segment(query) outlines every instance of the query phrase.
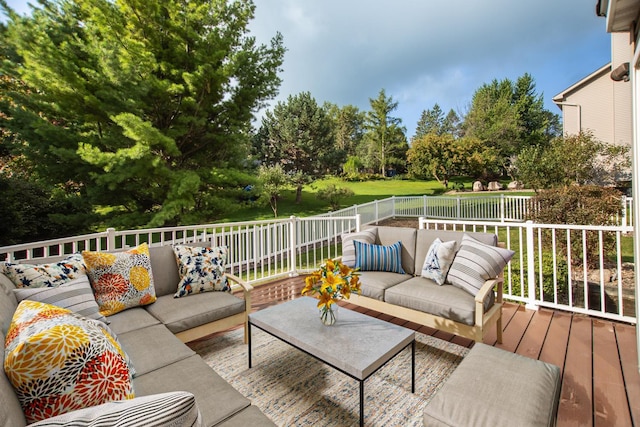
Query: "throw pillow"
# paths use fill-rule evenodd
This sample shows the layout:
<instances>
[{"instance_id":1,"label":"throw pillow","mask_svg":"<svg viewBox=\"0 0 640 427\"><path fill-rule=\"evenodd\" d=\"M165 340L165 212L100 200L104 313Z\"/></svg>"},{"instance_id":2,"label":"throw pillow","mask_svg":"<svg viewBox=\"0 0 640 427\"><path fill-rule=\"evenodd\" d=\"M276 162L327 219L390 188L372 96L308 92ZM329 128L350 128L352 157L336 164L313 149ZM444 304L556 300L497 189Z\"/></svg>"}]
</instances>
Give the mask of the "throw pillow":
<instances>
[{"instance_id":1,"label":"throw pillow","mask_svg":"<svg viewBox=\"0 0 640 427\"><path fill-rule=\"evenodd\" d=\"M434 280L439 285L443 285L456 253L456 241L451 241L443 242L440 238L436 238L428 250L422 269L421 276L427 278Z\"/></svg>"},{"instance_id":2,"label":"throw pillow","mask_svg":"<svg viewBox=\"0 0 640 427\"><path fill-rule=\"evenodd\" d=\"M345 233L341 235L342 247L342 257L341 262L345 265L352 268L356 267L356 257L354 241L357 240L370 244L374 244L377 234L377 228L373 228L351 233Z\"/></svg>"},{"instance_id":3,"label":"throw pillow","mask_svg":"<svg viewBox=\"0 0 640 427\"><path fill-rule=\"evenodd\" d=\"M15 285L18 288L30 287L29 288L54 287L59 285L86 275L82 255L78 253L70 255L61 261L56 263L42 264L37 265L29 264L15 264L7 261L4 266L4 272Z\"/></svg>"},{"instance_id":4,"label":"throw pillow","mask_svg":"<svg viewBox=\"0 0 640 427\"><path fill-rule=\"evenodd\" d=\"M384 271L405 274L401 264L401 253L402 247L400 241L388 246L369 244L356 240L355 239L356 267L362 271Z\"/></svg>"},{"instance_id":5,"label":"throw pillow","mask_svg":"<svg viewBox=\"0 0 640 427\"><path fill-rule=\"evenodd\" d=\"M19 302L25 299L35 301L42 302L68 309L76 313L89 318L106 322L106 318L99 313L99 308L94 296L88 277L85 276L52 288L20 288L12 290Z\"/></svg>"},{"instance_id":6,"label":"throw pillow","mask_svg":"<svg viewBox=\"0 0 640 427\"><path fill-rule=\"evenodd\" d=\"M95 297L102 315L107 316L114 314L129 308L146 305L155 302L156 298L150 261L148 245L144 243L137 247L124 252L112 253L84 251L82 252L90 281L95 293Z\"/></svg>"},{"instance_id":7,"label":"throw pillow","mask_svg":"<svg viewBox=\"0 0 640 427\"><path fill-rule=\"evenodd\" d=\"M176 257L180 279L177 291L174 297L182 297L195 293L199 293L211 291L229 291L230 289L225 272L227 257L227 248L223 246L211 248L205 247L198 247L179 245L174 245L174 252Z\"/></svg>"},{"instance_id":8,"label":"throw pillow","mask_svg":"<svg viewBox=\"0 0 640 427\"><path fill-rule=\"evenodd\" d=\"M466 291L475 296L486 281L497 277L503 270L506 265L513 256L515 252L507 249L482 243L468 235L464 234L460 244L460 248L456 254L447 277L447 282Z\"/></svg>"},{"instance_id":9,"label":"throw pillow","mask_svg":"<svg viewBox=\"0 0 640 427\"><path fill-rule=\"evenodd\" d=\"M201 425L200 413L196 404L194 394L184 391L175 391L139 397L129 400L111 402L78 410L71 413L62 414L30 425L29 427L57 427L69 425L76 427L91 427L106 426L135 427L143 425L147 427L163 427L167 426L184 427L193 427Z\"/></svg>"},{"instance_id":10,"label":"throw pillow","mask_svg":"<svg viewBox=\"0 0 640 427\"><path fill-rule=\"evenodd\" d=\"M35 301L23 300L15 310L5 341L5 372L11 383L23 409L28 424L67 412L116 400L130 399L134 397L132 378L134 374L130 368L128 358L115 338L106 326L97 321L85 318L66 309Z\"/></svg>"}]
</instances>

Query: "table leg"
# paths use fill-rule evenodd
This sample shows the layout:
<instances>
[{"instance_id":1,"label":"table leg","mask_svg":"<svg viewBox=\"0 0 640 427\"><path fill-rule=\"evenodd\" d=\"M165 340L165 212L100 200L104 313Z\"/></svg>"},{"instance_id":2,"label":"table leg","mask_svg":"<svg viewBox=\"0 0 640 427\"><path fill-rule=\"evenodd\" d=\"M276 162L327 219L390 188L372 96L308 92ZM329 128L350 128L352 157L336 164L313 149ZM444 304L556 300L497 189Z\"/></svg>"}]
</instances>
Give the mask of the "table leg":
<instances>
[{"instance_id":1,"label":"table leg","mask_svg":"<svg viewBox=\"0 0 640 427\"><path fill-rule=\"evenodd\" d=\"M415 356L416 340L412 341L412 361L411 370L412 384L412 388L411 386L412 393L415 393Z\"/></svg>"},{"instance_id":2,"label":"table leg","mask_svg":"<svg viewBox=\"0 0 640 427\"><path fill-rule=\"evenodd\" d=\"M364 380L360 380L360 427L364 427Z\"/></svg>"},{"instance_id":3,"label":"table leg","mask_svg":"<svg viewBox=\"0 0 640 427\"><path fill-rule=\"evenodd\" d=\"M247 325L248 331L247 329L248 339L248 369L252 368L252 336L251 329L251 325L250 321Z\"/></svg>"}]
</instances>

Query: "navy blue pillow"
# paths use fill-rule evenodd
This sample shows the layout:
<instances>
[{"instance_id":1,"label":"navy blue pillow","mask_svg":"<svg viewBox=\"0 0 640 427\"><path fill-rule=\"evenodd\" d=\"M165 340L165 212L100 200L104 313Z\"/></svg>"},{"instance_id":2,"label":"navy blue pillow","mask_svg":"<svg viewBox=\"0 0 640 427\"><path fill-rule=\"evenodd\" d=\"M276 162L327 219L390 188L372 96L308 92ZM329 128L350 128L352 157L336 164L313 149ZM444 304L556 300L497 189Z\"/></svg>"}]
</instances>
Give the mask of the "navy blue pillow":
<instances>
[{"instance_id":1,"label":"navy blue pillow","mask_svg":"<svg viewBox=\"0 0 640 427\"><path fill-rule=\"evenodd\" d=\"M405 274L401 264L401 251L402 249L401 242L399 241L389 246L385 246L365 243L354 239L356 258L356 267L361 271L384 271Z\"/></svg>"}]
</instances>

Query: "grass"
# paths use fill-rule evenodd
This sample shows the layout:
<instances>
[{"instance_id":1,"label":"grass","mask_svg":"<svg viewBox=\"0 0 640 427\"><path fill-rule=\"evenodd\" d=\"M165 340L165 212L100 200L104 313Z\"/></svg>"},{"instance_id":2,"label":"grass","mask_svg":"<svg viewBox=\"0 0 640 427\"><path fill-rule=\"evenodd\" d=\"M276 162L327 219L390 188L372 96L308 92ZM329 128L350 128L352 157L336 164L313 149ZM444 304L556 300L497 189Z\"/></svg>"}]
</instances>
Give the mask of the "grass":
<instances>
[{"instance_id":1,"label":"grass","mask_svg":"<svg viewBox=\"0 0 640 427\"><path fill-rule=\"evenodd\" d=\"M322 214L330 211L328 202L321 200L317 197L318 190L333 184L337 186L352 189L354 195L342 201L341 206L345 207L362 204L395 196L436 196L443 195L448 190L434 180L429 181L402 179L383 179L360 182L349 182L333 177L315 181L303 188L301 204L295 204L295 190L283 191L278 202L278 218L287 218L292 215L303 217ZM274 214L269 206L249 205L236 210L225 218L215 221L218 222L229 222L274 219ZM487 196L488 192L476 193L460 193L466 197L481 196ZM457 179L456 182L463 182L466 188L471 188L472 180ZM511 195L531 195L531 192L507 193ZM498 195L502 192L492 192L491 195Z\"/></svg>"}]
</instances>

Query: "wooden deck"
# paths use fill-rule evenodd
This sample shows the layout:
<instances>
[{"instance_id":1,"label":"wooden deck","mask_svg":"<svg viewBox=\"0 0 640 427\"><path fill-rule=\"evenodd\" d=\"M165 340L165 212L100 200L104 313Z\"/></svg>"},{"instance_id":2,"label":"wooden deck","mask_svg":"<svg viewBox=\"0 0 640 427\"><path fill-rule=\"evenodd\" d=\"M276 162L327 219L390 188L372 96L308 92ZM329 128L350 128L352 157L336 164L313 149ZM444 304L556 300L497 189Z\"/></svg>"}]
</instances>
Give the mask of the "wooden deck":
<instances>
[{"instance_id":1,"label":"wooden deck","mask_svg":"<svg viewBox=\"0 0 640 427\"><path fill-rule=\"evenodd\" d=\"M558 427L573 426L640 426L640 375L638 371L635 326L611 321L601 320L582 315L544 309L537 311L527 310L518 304L507 303L503 311L503 344L496 344L495 333L485 339L485 343L529 357L555 364L562 369L562 387L558 418ZM302 277L279 280L256 287L252 293L253 309L257 310L298 297L304 284ZM350 304L340 305L467 347L473 346L473 341L372 311Z\"/></svg>"}]
</instances>

